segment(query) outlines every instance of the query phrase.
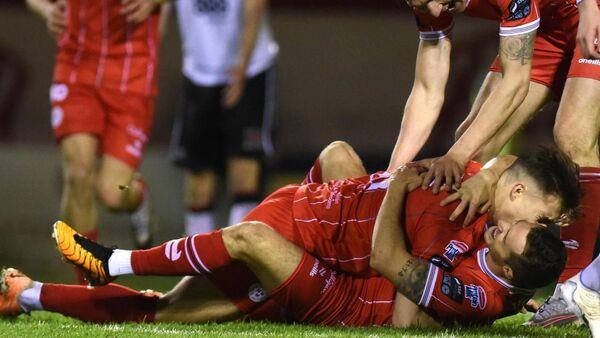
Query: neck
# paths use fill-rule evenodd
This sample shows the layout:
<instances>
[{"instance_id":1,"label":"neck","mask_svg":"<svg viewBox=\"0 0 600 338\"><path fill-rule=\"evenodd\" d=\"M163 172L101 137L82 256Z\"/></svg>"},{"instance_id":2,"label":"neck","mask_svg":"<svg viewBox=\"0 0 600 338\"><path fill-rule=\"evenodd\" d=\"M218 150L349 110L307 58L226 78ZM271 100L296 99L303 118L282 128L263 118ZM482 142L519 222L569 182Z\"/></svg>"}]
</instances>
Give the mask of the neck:
<instances>
[{"instance_id":1,"label":"neck","mask_svg":"<svg viewBox=\"0 0 600 338\"><path fill-rule=\"evenodd\" d=\"M489 251L486 255L485 260L489 270L505 282L511 285L511 281L505 278L503 275L502 265L495 261Z\"/></svg>"}]
</instances>

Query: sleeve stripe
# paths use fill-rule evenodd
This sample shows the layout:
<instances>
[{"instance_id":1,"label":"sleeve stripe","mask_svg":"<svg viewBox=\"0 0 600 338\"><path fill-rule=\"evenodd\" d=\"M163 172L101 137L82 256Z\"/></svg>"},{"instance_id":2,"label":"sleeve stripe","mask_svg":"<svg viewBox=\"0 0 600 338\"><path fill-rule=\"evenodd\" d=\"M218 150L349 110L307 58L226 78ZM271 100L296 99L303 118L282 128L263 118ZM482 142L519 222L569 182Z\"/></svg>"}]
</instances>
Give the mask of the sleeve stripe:
<instances>
[{"instance_id":1,"label":"sleeve stripe","mask_svg":"<svg viewBox=\"0 0 600 338\"><path fill-rule=\"evenodd\" d=\"M421 299L420 299L418 304L424 307L428 307L431 298L435 287L439 269L436 265L430 264L430 266L426 282Z\"/></svg>"},{"instance_id":2,"label":"sleeve stripe","mask_svg":"<svg viewBox=\"0 0 600 338\"><path fill-rule=\"evenodd\" d=\"M515 27L500 27L500 36L510 36L523 34L528 33L535 30L539 27L539 19L536 19L536 20L530 23Z\"/></svg>"},{"instance_id":3,"label":"sleeve stripe","mask_svg":"<svg viewBox=\"0 0 600 338\"><path fill-rule=\"evenodd\" d=\"M454 24L452 21L451 25L446 28L442 30L430 31L419 31L419 35L421 40L431 41L436 40L440 40L449 35L451 32L453 28Z\"/></svg>"}]
</instances>

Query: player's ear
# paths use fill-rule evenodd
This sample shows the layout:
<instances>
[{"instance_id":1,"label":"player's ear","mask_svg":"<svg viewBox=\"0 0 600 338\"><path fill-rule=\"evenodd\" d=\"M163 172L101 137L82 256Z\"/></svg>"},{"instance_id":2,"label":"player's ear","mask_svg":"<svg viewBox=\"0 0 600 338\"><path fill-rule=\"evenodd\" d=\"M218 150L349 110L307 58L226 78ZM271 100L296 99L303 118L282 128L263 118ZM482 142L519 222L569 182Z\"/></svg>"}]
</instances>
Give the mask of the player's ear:
<instances>
[{"instance_id":1,"label":"player's ear","mask_svg":"<svg viewBox=\"0 0 600 338\"><path fill-rule=\"evenodd\" d=\"M517 199L523 195L527 189L527 188L524 184L519 182L514 184L510 192L510 200L513 201Z\"/></svg>"},{"instance_id":2,"label":"player's ear","mask_svg":"<svg viewBox=\"0 0 600 338\"><path fill-rule=\"evenodd\" d=\"M509 265L505 264L504 264L502 268L503 274L506 279L511 280L512 280L514 276L512 268Z\"/></svg>"}]
</instances>

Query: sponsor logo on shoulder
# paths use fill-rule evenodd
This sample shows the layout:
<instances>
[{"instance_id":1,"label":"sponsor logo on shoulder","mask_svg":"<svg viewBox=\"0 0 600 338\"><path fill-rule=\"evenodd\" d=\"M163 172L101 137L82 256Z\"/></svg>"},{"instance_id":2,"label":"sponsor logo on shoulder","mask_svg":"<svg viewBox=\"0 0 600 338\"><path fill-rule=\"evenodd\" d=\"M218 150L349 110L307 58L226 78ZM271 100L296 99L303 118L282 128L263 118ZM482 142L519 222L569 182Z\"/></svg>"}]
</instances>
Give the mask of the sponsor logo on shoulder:
<instances>
[{"instance_id":1,"label":"sponsor logo on shoulder","mask_svg":"<svg viewBox=\"0 0 600 338\"><path fill-rule=\"evenodd\" d=\"M256 303L258 303L262 302L267 298L267 294L265 290L260 283L256 283L252 285L251 285L249 289L248 296L250 300Z\"/></svg>"},{"instance_id":2,"label":"sponsor logo on shoulder","mask_svg":"<svg viewBox=\"0 0 600 338\"><path fill-rule=\"evenodd\" d=\"M471 307L475 308L484 309L486 305L487 301L486 295L484 290L481 286L475 285L465 285L465 298L469 299Z\"/></svg>"},{"instance_id":3,"label":"sponsor logo on shoulder","mask_svg":"<svg viewBox=\"0 0 600 338\"><path fill-rule=\"evenodd\" d=\"M462 303L463 299L465 298L463 288L463 283L457 278L449 274L444 273L441 285L441 292L448 297L454 301L458 303Z\"/></svg>"},{"instance_id":4,"label":"sponsor logo on shoulder","mask_svg":"<svg viewBox=\"0 0 600 338\"><path fill-rule=\"evenodd\" d=\"M451 264L445 259L438 255L437 255L430 257L430 262L440 268L446 271L451 271L453 268Z\"/></svg>"},{"instance_id":5,"label":"sponsor logo on shoulder","mask_svg":"<svg viewBox=\"0 0 600 338\"><path fill-rule=\"evenodd\" d=\"M519 20L525 18L530 15L531 9L530 0L513 0L508 7L510 16L506 20L511 21Z\"/></svg>"}]
</instances>

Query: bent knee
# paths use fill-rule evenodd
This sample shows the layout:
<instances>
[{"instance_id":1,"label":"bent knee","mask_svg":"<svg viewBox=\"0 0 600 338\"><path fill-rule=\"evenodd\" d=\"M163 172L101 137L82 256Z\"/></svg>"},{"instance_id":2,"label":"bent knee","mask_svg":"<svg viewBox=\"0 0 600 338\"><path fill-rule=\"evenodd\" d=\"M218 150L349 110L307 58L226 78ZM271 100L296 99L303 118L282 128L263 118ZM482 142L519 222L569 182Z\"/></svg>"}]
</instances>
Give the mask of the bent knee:
<instances>
[{"instance_id":1,"label":"bent knee","mask_svg":"<svg viewBox=\"0 0 600 338\"><path fill-rule=\"evenodd\" d=\"M65 164L64 177L66 183L73 187L86 187L84 186L92 187L95 179L95 172L93 164L82 162L84 161L73 161Z\"/></svg>"},{"instance_id":2,"label":"bent knee","mask_svg":"<svg viewBox=\"0 0 600 338\"><path fill-rule=\"evenodd\" d=\"M124 191L118 186L120 185L115 182L99 181L96 186L96 191L98 198L103 204L107 208L113 210L120 210L122 207L124 199Z\"/></svg>"},{"instance_id":3,"label":"bent knee","mask_svg":"<svg viewBox=\"0 0 600 338\"><path fill-rule=\"evenodd\" d=\"M249 222L242 222L224 229L223 230L223 239L228 250L232 256L243 256L253 250L261 250L261 244L268 242L268 238L273 235L273 230L264 223L260 222L251 221Z\"/></svg>"}]
</instances>

